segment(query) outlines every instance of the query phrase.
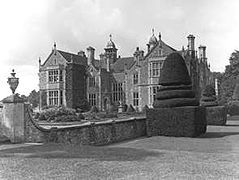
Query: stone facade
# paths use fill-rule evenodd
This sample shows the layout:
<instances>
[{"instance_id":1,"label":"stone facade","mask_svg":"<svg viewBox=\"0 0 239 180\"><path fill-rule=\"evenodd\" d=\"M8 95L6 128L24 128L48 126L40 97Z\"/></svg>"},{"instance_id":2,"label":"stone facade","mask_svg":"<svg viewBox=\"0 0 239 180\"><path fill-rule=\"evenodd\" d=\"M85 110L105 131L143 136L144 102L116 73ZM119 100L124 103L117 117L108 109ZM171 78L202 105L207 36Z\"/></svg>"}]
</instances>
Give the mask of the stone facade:
<instances>
[{"instance_id":1,"label":"stone facade","mask_svg":"<svg viewBox=\"0 0 239 180\"><path fill-rule=\"evenodd\" d=\"M56 45L54 43L54 48L49 56L45 62L41 65L41 60L39 60L39 79L40 101L40 108L43 108L45 106L59 106L61 105L73 108L77 108L78 104L83 100L86 99L86 73L87 59L84 53L79 52L76 56L76 54L69 53L62 51L56 49Z\"/></svg>"},{"instance_id":2,"label":"stone facade","mask_svg":"<svg viewBox=\"0 0 239 180\"><path fill-rule=\"evenodd\" d=\"M58 105L64 105L75 108L82 98L87 99L91 106L95 105L100 111L106 111L112 105L118 106L120 101L124 104L131 105L136 109L141 111L145 105L152 107L157 91L159 87L158 80L163 63L167 56L173 52L177 52L181 54L185 60L191 79L192 79L193 89L196 93L196 97L199 99L201 94L201 90L208 84L213 84L213 80L209 65L206 56L206 46L199 46L199 58L194 46L195 43L193 34L188 36L188 49L177 50L166 44L162 39L161 34L157 37L153 33L147 45L147 52L145 53L137 47L132 56L128 57L121 57L116 54L118 50L111 36L104 49L104 52L99 55L99 59L95 59L95 50L92 46L87 48L87 57L82 50L77 54L68 53L63 51L57 50L55 44L52 52L44 63L39 65L39 81L41 97L45 97L45 99L41 98L41 107L47 105L51 105L53 100L49 100L50 96L50 91L57 90L58 92ZM53 69L62 70L63 81L59 82L49 82L49 72ZM72 76L77 76L78 73L71 73L72 79L67 77L67 66L71 66L68 69L74 69L75 63L82 68L76 67L74 71L80 71L82 72L80 76L75 78ZM60 96L62 90L62 101ZM76 82L71 80L76 78ZM75 98L81 94L81 97ZM83 71L85 66L85 74Z\"/></svg>"}]
</instances>

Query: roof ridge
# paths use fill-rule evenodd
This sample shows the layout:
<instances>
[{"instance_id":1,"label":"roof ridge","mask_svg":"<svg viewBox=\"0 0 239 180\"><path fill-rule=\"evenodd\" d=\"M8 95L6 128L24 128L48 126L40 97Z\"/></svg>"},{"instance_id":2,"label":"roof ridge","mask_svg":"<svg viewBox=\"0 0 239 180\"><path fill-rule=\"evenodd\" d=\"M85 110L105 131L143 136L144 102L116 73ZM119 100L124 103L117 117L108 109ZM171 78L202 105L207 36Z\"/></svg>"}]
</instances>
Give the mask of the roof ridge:
<instances>
[{"instance_id":1,"label":"roof ridge","mask_svg":"<svg viewBox=\"0 0 239 180\"><path fill-rule=\"evenodd\" d=\"M61 54L61 52L70 54L74 55L79 56L78 54L70 52L68 52L61 50L56 50L59 51Z\"/></svg>"}]
</instances>

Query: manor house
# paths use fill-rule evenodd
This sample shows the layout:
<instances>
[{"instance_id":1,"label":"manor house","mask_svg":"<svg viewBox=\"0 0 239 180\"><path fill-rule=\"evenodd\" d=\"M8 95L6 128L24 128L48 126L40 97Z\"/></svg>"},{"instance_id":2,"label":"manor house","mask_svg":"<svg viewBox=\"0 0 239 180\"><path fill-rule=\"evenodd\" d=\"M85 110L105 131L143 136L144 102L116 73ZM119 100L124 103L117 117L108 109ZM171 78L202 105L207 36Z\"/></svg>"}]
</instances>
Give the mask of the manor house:
<instances>
[{"instance_id":1,"label":"manor house","mask_svg":"<svg viewBox=\"0 0 239 180\"><path fill-rule=\"evenodd\" d=\"M203 88L208 84L213 84L212 74L210 70L210 66L207 60L205 46L200 46L197 53L195 49L195 37L192 35L187 36L188 44L186 49L177 50L167 44L163 41L160 32L157 38L153 32L147 44L147 53L137 47L130 57L121 57L117 55L117 47L111 36L106 44L103 53L99 55L99 60L95 56L95 49L91 46L87 48L87 56L83 50L76 54L67 52L57 49L56 44L48 57L43 64L39 59L39 76L40 98L40 109L44 106L60 106L62 105L73 108L77 108L83 105L86 99L91 106L96 106L99 110L104 111L108 109L110 105L117 105L121 102L128 105L132 105L140 111L146 105L152 107L153 102L158 89L159 89L158 80L163 63L167 56L171 53L176 51L182 55L185 60L189 73L192 79L193 88L196 93L197 98L200 98L200 94Z\"/></svg>"}]
</instances>

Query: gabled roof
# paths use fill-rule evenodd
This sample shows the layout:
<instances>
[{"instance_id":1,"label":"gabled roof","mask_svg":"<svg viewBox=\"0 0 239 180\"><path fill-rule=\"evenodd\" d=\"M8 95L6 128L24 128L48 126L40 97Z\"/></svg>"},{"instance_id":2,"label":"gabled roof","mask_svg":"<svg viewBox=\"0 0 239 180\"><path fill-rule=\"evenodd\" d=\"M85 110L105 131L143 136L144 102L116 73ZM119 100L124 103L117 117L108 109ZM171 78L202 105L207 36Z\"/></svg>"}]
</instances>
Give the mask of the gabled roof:
<instances>
[{"instance_id":1,"label":"gabled roof","mask_svg":"<svg viewBox=\"0 0 239 180\"><path fill-rule=\"evenodd\" d=\"M161 48L165 50L166 48L167 50L167 48L172 50L173 51L177 51L177 50L168 45L164 42L161 40L159 41L158 41L156 45L145 55L145 59L146 58L151 54L152 51L153 53L154 49L160 45L163 47ZM167 55L167 52L163 52L166 53Z\"/></svg>"},{"instance_id":2,"label":"gabled roof","mask_svg":"<svg viewBox=\"0 0 239 180\"><path fill-rule=\"evenodd\" d=\"M125 57L117 59L115 63L113 64L111 68L114 71L112 72L118 73L122 72L127 69L129 69L133 66L134 62L135 64L134 57Z\"/></svg>"},{"instance_id":3,"label":"gabled roof","mask_svg":"<svg viewBox=\"0 0 239 180\"><path fill-rule=\"evenodd\" d=\"M80 62L80 64L86 65L86 62L83 61L82 57L76 54L71 53L59 50L57 50L66 60L68 62Z\"/></svg>"},{"instance_id":4,"label":"gabled roof","mask_svg":"<svg viewBox=\"0 0 239 180\"><path fill-rule=\"evenodd\" d=\"M67 62L72 62L70 61L77 62L78 62L83 65L86 65L87 63L86 61L84 62L82 57L76 54L71 53L59 50L57 50L65 59ZM47 62L54 52L54 50L52 50L50 54L47 58L45 62L43 64L44 66L46 62Z\"/></svg>"}]
</instances>

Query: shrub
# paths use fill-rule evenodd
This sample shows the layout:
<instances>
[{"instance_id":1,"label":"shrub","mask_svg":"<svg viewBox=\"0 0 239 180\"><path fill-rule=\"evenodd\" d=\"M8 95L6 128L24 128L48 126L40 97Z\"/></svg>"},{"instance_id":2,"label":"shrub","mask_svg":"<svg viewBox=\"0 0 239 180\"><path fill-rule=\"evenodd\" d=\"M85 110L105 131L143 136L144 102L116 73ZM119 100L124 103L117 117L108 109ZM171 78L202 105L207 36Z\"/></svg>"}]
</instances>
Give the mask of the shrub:
<instances>
[{"instance_id":1,"label":"shrub","mask_svg":"<svg viewBox=\"0 0 239 180\"><path fill-rule=\"evenodd\" d=\"M78 113L77 116L79 119L85 119L84 115L82 113Z\"/></svg>"},{"instance_id":2,"label":"shrub","mask_svg":"<svg viewBox=\"0 0 239 180\"><path fill-rule=\"evenodd\" d=\"M99 119L110 118L117 118L117 116L118 118L117 113L116 113L110 112L112 113L97 113L96 117Z\"/></svg>"},{"instance_id":3,"label":"shrub","mask_svg":"<svg viewBox=\"0 0 239 180\"><path fill-rule=\"evenodd\" d=\"M118 110L118 106L116 105L111 104L109 107L108 113L109 112L110 113L119 111Z\"/></svg>"},{"instance_id":4,"label":"shrub","mask_svg":"<svg viewBox=\"0 0 239 180\"><path fill-rule=\"evenodd\" d=\"M82 100L80 101L82 102L79 102L76 109L78 109L82 111L80 112L85 112L90 110L90 106L89 102L85 99L84 99Z\"/></svg>"},{"instance_id":5,"label":"shrub","mask_svg":"<svg viewBox=\"0 0 239 180\"><path fill-rule=\"evenodd\" d=\"M41 114L37 112L36 114L35 112L34 118L37 119L38 119L40 115Z\"/></svg>"},{"instance_id":6,"label":"shrub","mask_svg":"<svg viewBox=\"0 0 239 180\"><path fill-rule=\"evenodd\" d=\"M96 106L92 106L89 112L91 113L95 113L99 112L98 108Z\"/></svg>"},{"instance_id":7,"label":"shrub","mask_svg":"<svg viewBox=\"0 0 239 180\"><path fill-rule=\"evenodd\" d=\"M239 115L239 103L234 102L230 102L232 103L229 103L227 107L228 113L230 116L237 115Z\"/></svg>"},{"instance_id":8,"label":"shrub","mask_svg":"<svg viewBox=\"0 0 239 180\"><path fill-rule=\"evenodd\" d=\"M76 114L76 110L68 108L62 107L54 107L52 108L48 108L42 111L39 116L39 120L45 120L51 122L65 122L74 121L78 121L82 119L82 117L81 117Z\"/></svg>"},{"instance_id":9,"label":"shrub","mask_svg":"<svg viewBox=\"0 0 239 180\"><path fill-rule=\"evenodd\" d=\"M214 87L211 85L207 85L203 91L202 95L208 97L212 97L216 95Z\"/></svg>"},{"instance_id":10,"label":"shrub","mask_svg":"<svg viewBox=\"0 0 239 180\"><path fill-rule=\"evenodd\" d=\"M174 52L168 55L163 64L163 65L159 78L159 84L164 86L177 85L182 85L180 84L186 85L190 85L191 83L191 79L188 73L187 67L183 58L180 54Z\"/></svg>"}]
</instances>

